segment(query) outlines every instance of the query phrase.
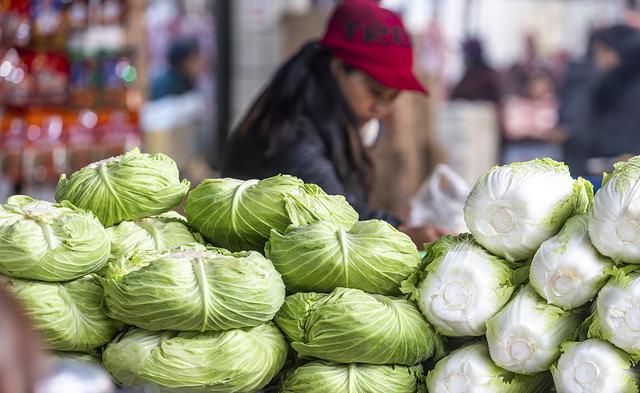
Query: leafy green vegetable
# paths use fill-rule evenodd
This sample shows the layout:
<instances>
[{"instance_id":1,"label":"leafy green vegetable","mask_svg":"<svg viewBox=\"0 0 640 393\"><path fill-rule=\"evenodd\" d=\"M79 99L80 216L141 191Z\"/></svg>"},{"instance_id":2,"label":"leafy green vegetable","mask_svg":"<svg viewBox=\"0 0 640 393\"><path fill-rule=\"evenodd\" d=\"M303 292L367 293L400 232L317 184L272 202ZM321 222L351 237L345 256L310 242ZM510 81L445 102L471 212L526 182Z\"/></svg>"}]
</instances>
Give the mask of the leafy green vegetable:
<instances>
[{"instance_id":1,"label":"leafy green vegetable","mask_svg":"<svg viewBox=\"0 0 640 393\"><path fill-rule=\"evenodd\" d=\"M612 265L611 260L599 254L589 241L588 230L588 220L586 215L578 215L569 219L559 234L545 241L533 257L530 270L530 283L537 292L550 303L568 309L582 306L595 297L609 277L608 272Z\"/></svg>"},{"instance_id":2,"label":"leafy green vegetable","mask_svg":"<svg viewBox=\"0 0 640 393\"><path fill-rule=\"evenodd\" d=\"M442 348L441 339L424 319L415 305L411 302L405 299L369 294L357 289L338 288L329 294L309 293L300 293L289 296L276 316L275 321L292 343L293 348L301 358L314 358L343 363L394 364L413 366L435 354L439 355Z\"/></svg>"},{"instance_id":3,"label":"leafy green vegetable","mask_svg":"<svg viewBox=\"0 0 640 393\"><path fill-rule=\"evenodd\" d=\"M565 311L556 306L548 304L540 297L530 285L525 285L499 313L487 322L487 331L486 335L491 356L496 365L513 372L524 374L532 374L548 370L560 355L560 346L562 342L576 338L582 318L579 313L572 311Z\"/></svg>"},{"instance_id":4,"label":"leafy green vegetable","mask_svg":"<svg viewBox=\"0 0 640 393\"><path fill-rule=\"evenodd\" d=\"M640 156L636 156L627 161L615 164L613 172L604 176L602 187L598 191L594 199L594 205L589 218L589 233L592 243L600 253L611 258L617 262L623 262L636 264L640 263Z\"/></svg>"},{"instance_id":5,"label":"leafy green vegetable","mask_svg":"<svg viewBox=\"0 0 640 393\"><path fill-rule=\"evenodd\" d=\"M103 362L105 367L119 383L126 387L137 386L152 383L159 385L161 392L202 393L245 393L256 392L266 385L281 369L287 357L287 343L278 329L269 323L249 329L237 329L220 332L152 332L134 328L119 336L107 346L103 354Z\"/></svg>"},{"instance_id":6,"label":"leafy green vegetable","mask_svg":"<svg viewBox=\"0 0 640 393\"><path fill-rule=\"evenodd\" d=\"M77 280L64 283L52 283L14 279L6 279L4 283L22 304L35 329L42 334L45 344L52 349L62 351L88 351L102 346L109 342L117 332L120 325L105 315L102 289L91 276L87 276Z\"/></svg>"},{"instance_id":7,"label":"leafy green vegetable","mask_svg":"<svg viewBox=\"0 0 640 393\"><path fill-rule=\"evenodd\" d=\"M168 330L191 331L224 330L243 327L257 326L272 319L284 301L285 288L280 275L269 260L256 252L242 252L234 253L197 244L190 244L170 250L151 251L138 253L130 259L122 259L116 264L109 266L102 281L105 293L105 302L112 317L123 322L149 330Z\"/></svg>"},{"instance_id":8,"label":"leafy green vegetable","mask_svg":"<svg viewBox=\"0 0 640 393\"><path fill-rule=\"evenodd\" d=\"M593 393L639 393L640 374L633 367L633 362L629 356L606 341L590 339L583 342L567 342L562 345L562 354L557 364L551 367L551 371L554 378L557 393L572 393L576 392Z\"/></svg>"},{"instance_id":9,"label":"leafy green vegetable","mask_svg":"<svg viewBox=\"0 0 640 393\"><path fill-rule=\"evenodd\" d=\"M371 365L354 363L350 364L342 364L319 361L313 361L297 368L289 373L280 387L280 393L411 393L423 392L420 371L420 367L411 367L392 365Z\"/></svg>"},{"instance_id":10,"label":"leafy green vegetable","mask_svg":"<svg viewBox=\"0 0 640 393\"><path fill-rule=\"evenodd\" d=\"M110 247L106 232L98 220L89 212L79 209L67 202L56 204L44 201L38 201L26 196L13 196L8 199L6 204L0 206L0 273L8 276L46 281L63 281L72 280L100 269L104 266L109 255Z\"/></svg>"},{"instance_id":11,"label":"leafy green vegetable","mask_svg":"<svg viewBox=\"0 0 640 393\"><path fill-rule=\"evenodd\" d=\"M180 203L189 189L190 183L186 180L180 181L177 167L174 161L164 154L142 154L137 148L120 156L93 163L67 177L62 174L56 189L56 201L68 200L77 206L92 211L105 226L110 226L126 220L134 220L159 214L168 211Z\"/></svg>"},{"instance_id":12,"label":"leafy green vegetable","mask_svg":"<svg viewBox=\"0 0 640 393\"><path fill-rule=\"evenodd\" d=\"M504 259L492 255L475 242L471 235L465 234L456 237L447 236L428 245L423 269L403 284L403 290L412 294L424 316L442 335L455 337L472 336L480 336L485 333L487 320L492 317L507 303L520 279L517 274Z\"/></svg>"},{"instance_id":13,"label":"leafy green vegetable","mask_svg":"<svg viewBox=\"0 0 640 393\"><path fill-rule=\"evenodd\" d=\"M275 230L271 232L271 237L265 248L265 253L282 275L289 292L329 292L338 287L361 289L366 292L390 295L398 295L400 282L416 270L420 262L418 252L410 238L385 222L377 220L356 222L350 231L327 222L319 222L297 227L290 227L282 234Z\"/></svg>"},{"instance_id":14,"label":"leafy green vegetable","mask_svg":"<svg viewBox=\"0 0 640 393\"><path fill-rule=\"evenodd\" d=\"M593 198L593 186L584 179L575 180L570 176L568 166L546 158L495 167L479 178L467 199L464 210L466 223L475 240L489 251L510 261L516 261L532 257L542 242L555 235L570 216L588 211Z\"/></svg>"},{"instance_id":15,"label":"leafy green vegetable","mask_svg":"<svg viewBox=\"0 0 640 393\"><path fill-rule=\"evenodd\" d=\"M640 306L640 271L634 264L620 268L611 268L612 277L600 291L593 306L593 314L584 322L588 329L587 334L589 338L599 338L610 342L633 356L634 362L640 360Z\"/></svg>"},{"instance_id":16,"label":"leafy green vegetable","mask_svg":"<svg viewBox=\"0 0 640 393\"><path fill-rule=\"evenodd\" d=\"M539 373L535 375L520 375L509 372L495 365L489 356L486 342L479 342L468 345L453 352L438 362L435 368L427 374L427 386L430 392L443 392L504 393L548 393L551 388L551 381L547 373Z\"/></svg>"},{"instance_id":17,"label":"leafy green vegetable","mask_svg":"<svg viewBox=\"0 0 640 393\"><path fill-rule=\"evenodd\" d=\"M197 243L197 239L189 229L185 218L174 212L168 212L160 215L141 219L134 221L124 221L117 225L107 228L107 233L111 242L111 254L109 260L110 265L117 262L121 258L129 258L136 251L146 251L170 249L183 245L193 243Z\"/></svg>"},{"instance_id":18,"label":"leafy green vegetable","mask_svg":"<svg viewBox=\"0 0 640 393\"><path fill-rule=\"evenodd\" d=\"M229 178L205 180L189 193L185 205L185 211L190 224L214 244L233 251L248 250L263 251L272 229L282 232L291 224L300 225L317 221L330 221L349 229L357 220L358 215L342 196L329 196L317 186L312 184L306 184L293 176L281 175L258 181L254 180L244 181Z\"/></svg>"}]
</instances>

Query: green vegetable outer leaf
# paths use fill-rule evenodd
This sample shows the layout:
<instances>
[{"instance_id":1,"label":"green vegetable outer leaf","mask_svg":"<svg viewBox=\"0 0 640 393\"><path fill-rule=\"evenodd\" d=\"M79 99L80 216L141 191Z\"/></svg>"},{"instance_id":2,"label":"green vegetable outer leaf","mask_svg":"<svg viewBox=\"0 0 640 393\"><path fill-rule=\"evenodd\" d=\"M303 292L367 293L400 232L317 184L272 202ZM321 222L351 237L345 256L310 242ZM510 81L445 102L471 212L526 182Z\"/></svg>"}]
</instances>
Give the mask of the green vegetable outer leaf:
<instances>
[{"instance_id":1,"label":"green vegetable outer leaf","mask_svg":"<svg viewBox=\"0 0 640 393\"><path fill-rule=\"evenodd\" d=\"M287 297L284 305L276 316L275 321L291 341L293 349L303 358L315 358L342 363L394 364L413 366L440 352L443 348L441 339L423 318L415 304L405 299L369 294L357 289L338 288L329 294L300 293Z\"/></svg>"},{"instance_id":2,"label":"green vegetable outer leaf","mask_svg":"<svg viewBox=\"0 0 640 393\"><path fill-rule=\"evenodd\" d=\"M301 225L315 221L331 221L349 229L357 220L358 215L342 196L328 196L318 186L306 185L300 180L292 176L282 175L260 180L243 181L234 179L207 179L190 192L185 204L185 211L191 226L201 233L214 244L233 251L248 250L263 251L272 229L282 232L291 224Z\"/></svg>"},{"instance_id":3,"label":"green vegetable outer leaf","mask_svg":"<svg viewBox=\"0 0 640 393\"><path fill-rule=\"evenodd\" d=\"M590 339L583 342L568 342L563 344L561 348L562 354L557 363L550 368L555 384L558 393L572 393L576 392L597 393L639 393L638 383L640 379L640 374L633 367L633 361L627 354L605 341L594 339Z\"/></svg>"},{"instance_id":4,"label":"green vegetable outer leaf","mask_svg":"<svg viewBox=\"0 0 640 393\"><path fill-rule=\"evenodd\" d=\"M296 227L291 226L282 234L275 230L271 231L271 237L265 248L265 253L282 275L288 291L293 292L329 292L338 287L361 289L366 292L389 295L400 295L399 284L416 270L420 263L418 252L410 238L387 223L379 220L356 222L350 231L328 222L319 222Z\"/></svg>"},{"instance_id":5,"label":"green vegetable outer leaf","mask_svg":"<svg viewBox=\"0 0 640 393\"><path fill-rule=\"evenodd\" d=\"M142 252L112 267L101 281L105 289L105 301L111 316L128 324L151 330L205 331L210 330L225 330L259 325L271 320L284 302L285 288L280 275L269 260L256 252L244 252L234 253L197 244L191 244L168 250Z\"/></svg>"},{"instance_id":6,"label":"green vegetable outer leaf","mask_svg":"<svg viewBox=\"0 0 640 393\"><path fill-rule=\"evenodd\" d=\"M263 387L277 374L284 364L287 354L287 343L278 329L270 323L249 329L237 329L221 332L198 333L194 332L152 332L134 328L116 338L103 352L103 365L119 383L128 387L152 383L159 385L161 392L182 393L249 393L258 391Z\"/></svg>"},{"instance_id":7,"label":"green vegetable outer leaf","mask_svg":"<svg viewBox=\"0 0 640 393\"><path fill-rule=\"evenodd\" d=\"M111 243L111 251L109 261L111 265L121 258L129 258L135 251L146 251L170 249L183 245L194 243L198 243L193 233L189 229L185 218L174 212L169 212L156 216L133 221L125 221L117 225L107 228L107 232Z\"/></svg>"},{"instance_id":8,"label":"green vegetable outer leaf","mask_svg":"<svg viewBox=\"0 0 640 393\"><path fill-rule=\"evenodd\" d=\"M421 391L421 367L411 367L392 365L342 364L319 361L313 361L297 368L289 373L280 387L279 393L416 393Z\"/></svg>"},{"instance_id":9,"label":"green vegetable outer leaf","mask_svg":"<svg viewBox=\"0 0 640 393\"><path fill-rule=\"evenodd\" d=\"M0 273L8 276L45 281L66 281L75 279L98 270L104 266L109 255L110 247L106 232L98 220L89 212L78 208L67 202L56 204L44 201L38 201L26 196L14 196L9 198L6 204L0 206Z\"/></svg>"},{"instance_id":10,"label":"green vegetable outer leaf","mask_svg":"<svg viewBox=\"0 0 640 393\"><path fill-rule=\"evenodd\" d=\"M454 337L475 336L484 335L487 320L495 315L509 300L516 285L515 273L504 259L492 255L475 242L470 233L457 236L446 236L427 246L427 253L421 271L417 273L418 285L404 283L403 288L411 288L412 297L425 317L442 335Z\"/></svg>"},{"instance_id":11,"label":"green vegetable outer leaf","mask_svg":"<svg viewBox=\"0 0 640 393\"><path fill-rule=\"evenodd\" d=\"M429 371L426 379L428 390L435 393L440 392L515 393L548 393L551 389L551 380L546 372L533 375L519 375L503 369L494 364L489 355L486 342L480 342L468 345L453 352L438 362L433 370Z\"/></svg>"},{"instance_id":12,"label":"green vegetable outer leaf","mask_svg":"<svg viewBox=\"0 0 640 393\"><path fill-rule=\"evenodd\" d=\"M516 261L531 258L543 241L556 234L568 218L573 215L586 212L590 208L593 192L592 184L583 179L575 180L571 177L567 166L550 159L537 159L531 161L495 167L483 175L476 183L465 204L464 212L467 225L475 240L492 253L511 261Z\"/></svg>"},{"instance_id":13,"label":"green vegetable outer leaf","mask_svg":"<svg viewBox=\"0 0 640 393\"><path fill-rule=\"evenodd\" d=\"M11 279L2 280L9 289L21 302L35 329L41 333L48 348L61 351L88 351L102 346L109 342L117 332L120 325L105 314L104 309L102 289L91 276L87 276L77 280L64 283L52 283Z\"/></svg>"},{"instance_id":14,"label":"green vegetable outer leaf","mask_svg":"<svg viewBox=\"0 0 640 393\"><path fill-rule=\"evenodd\" d=\"M77 206L92 211L104 226L110 226L126 220L134 220L159 214L170 210L179 204L189 190L190 184L187 180L180 181L176 163L163 153L149 154L141 153L137 148L120 156L93 163L74 173L68 178L63 173L56 188L56 201L69 200Z\"/></svg>"}]
</instances>

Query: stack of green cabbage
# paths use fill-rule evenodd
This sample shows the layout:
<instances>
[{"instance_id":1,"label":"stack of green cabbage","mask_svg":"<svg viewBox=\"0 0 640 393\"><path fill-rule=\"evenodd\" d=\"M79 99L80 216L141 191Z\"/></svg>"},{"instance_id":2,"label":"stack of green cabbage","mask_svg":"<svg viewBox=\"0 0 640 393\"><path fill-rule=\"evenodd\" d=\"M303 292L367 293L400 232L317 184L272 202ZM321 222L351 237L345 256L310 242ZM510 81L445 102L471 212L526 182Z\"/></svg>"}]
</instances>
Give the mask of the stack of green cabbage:
<instances>
[{"instance_id":1,"label":"stack of green cabbage","mask_svg":"<svg viewBox=\"0 0 640 393\"><path fill-rule=\"evenodd\" d=\"M90 274L104 267L109 256L110 244L105 229L92 213L78 208L68 202L54 203L35 200L26 196L12 196L0 208L0 271L2 284L8 287L22 303L25 311L41 334L47 347L61 351L88 351L103 346L116 334L118 325L104 313L102 289Z\"/></svg>"},{"instance_id":2,"label":"stack of green cabbage","mask_svg":"<svg viewBox=\"0 0 640 393\"><path fill-rule=\"evenodd\" d=\"M71 201L92 211L105 226L111 245L107 266L102 267L96 280L101 290L100 301L109 317L128 327L103 349L102 358L104 366L121 385L128 386L156 384L162 392L184 391L193 392L255 392L270 382L284 364L288 349L283 334L270 322L284 301L285 291L281 276L264 256L252 251L233 252L200 244L202 237L191 230L185 218L170 210L182 201L189 189L189 181L180 181L176 164L163 154L142 154L137 149L123 155L92 164L66 178L61 177L56 194L57 198Z\"/></svg>"}]
</instances>

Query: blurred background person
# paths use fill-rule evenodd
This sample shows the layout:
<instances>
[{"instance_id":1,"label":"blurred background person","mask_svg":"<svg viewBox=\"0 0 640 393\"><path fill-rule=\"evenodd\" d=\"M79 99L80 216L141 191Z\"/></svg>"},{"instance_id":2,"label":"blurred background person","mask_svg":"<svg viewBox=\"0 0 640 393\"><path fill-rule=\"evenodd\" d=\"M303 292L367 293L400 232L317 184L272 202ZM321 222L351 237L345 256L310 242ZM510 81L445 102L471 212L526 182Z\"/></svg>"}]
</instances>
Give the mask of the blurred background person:
<instances>
[{"instance_id":1,"label":"blurred background person","mask_svg":"<svg viewBox=\"0 0 640 393\"><path fill-rule=\"evenodd\" d=\"M464 72L461 79L453 89L451 95L451 99L455 100L457 99L473 101L488 101L499 105L501 92L499 75L493 68L489 66L486 60L482 43L478 38L474 37L466 39L462 47L464 63Z\"/></svg>"},{"instance_id":2,"label":"blurred background person","mask_svg":"<svg viewBox=\"0 0 640 393\"><path fill-rule=\"evenodd\" d=\"M504 100L502 121L504 136L503 159L505 163L529 160L542 157L548 157L558 160L562 159L561 144L565 137L564 131L557 128L557 102L555 82L550 71L542 68L532 72L523 83L521 91L517 94L507 96Z\"/></svg>"},{"instance_id":3,"label":"blurred background person","mask_svg":"<svg viewBox=\"0 0 640 393\"><path fill-rule=\"evenodd\" d=\"M171 43L167 52L167 62L168 66L165 72L153 80L151 86L150 99L154 100L173 95L180 95L191 91L196 88L198 79L203 72L203 61L197 39L188 37L177 39Z\"/></svg>"},{"instance_id":4,"label":"blurred background person","mask_svg":"<svg viewBox=\"0 0 640 393\"><path fill-rule=\"evenodd\" d=\"M640 112L637 107L640 100L640 32L634 28L623 25L617 25L595 32L593 39L592 60L595 74L587 99L575 103L582 106L574 108L568 139L564 146L565 161L571 167L573 175L591 176L595 182L602 172L608 170L613 162L623 155L640 153Z\"/></svg>"}]
</instances>

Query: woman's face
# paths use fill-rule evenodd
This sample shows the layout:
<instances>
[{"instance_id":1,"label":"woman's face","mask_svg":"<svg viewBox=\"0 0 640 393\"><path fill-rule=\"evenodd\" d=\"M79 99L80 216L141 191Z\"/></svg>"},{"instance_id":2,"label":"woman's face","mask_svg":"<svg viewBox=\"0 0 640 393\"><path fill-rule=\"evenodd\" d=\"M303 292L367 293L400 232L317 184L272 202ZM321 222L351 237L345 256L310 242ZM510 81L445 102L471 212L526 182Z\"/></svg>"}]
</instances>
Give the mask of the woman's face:
<instances>
[{"instance_id":1,"label":"woman's face","mask_svg":"<svg viewBox=\"0 0 640 393\"><path fill-rule=\"evenodd\" d=\"M384 86L363 72L357 70L353 71L347 71L341 61L334 59L331 66L339 86L357 120L359 128L363 126L372 119L382 119L389 115L393 109L393 103L401 91Z\"/></svg>"}]
</instances>

